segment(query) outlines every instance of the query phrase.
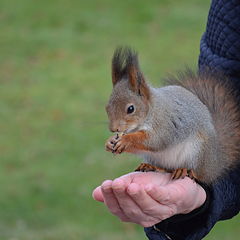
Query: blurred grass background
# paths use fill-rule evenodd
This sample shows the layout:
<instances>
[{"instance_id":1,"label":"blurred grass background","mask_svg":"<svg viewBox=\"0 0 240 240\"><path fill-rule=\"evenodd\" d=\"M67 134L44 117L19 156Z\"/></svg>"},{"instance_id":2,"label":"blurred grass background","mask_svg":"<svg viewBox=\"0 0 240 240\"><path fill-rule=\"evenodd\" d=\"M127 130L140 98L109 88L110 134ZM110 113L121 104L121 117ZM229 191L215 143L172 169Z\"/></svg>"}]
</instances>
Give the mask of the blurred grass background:
<instances>
[{"instance_id":1,"label":"blurred grass background","mask_svg":"<svg viewBox=\"0 0 240 240\"><path fill-rule=\"evenodd\" d=\"M186 64L196 68L199 51L199 41L205 27L210 0L187 0L177 1L169 0L153 1L137 0L116 1L106 0L67 0L38 1L24 0L19 1L0 0L0 150L1 154L0 169L0 240L73 240L77 239L86 240L94 239L99 240L146 239L141 227L131 224L122 223L117 219L109 214L102 204L95 202L91 196L92 190L105 179L111 179L130 171L140 162L127 154L116 158L104 151L104 143L108 136L107 119L104 108L111 91L110 60L115 47L119 45L130 45L139 51L141 66L146 76L156 85L160 85L160 78L166 74L182 68ZM210 240L219 239L239 239L240 230L237 226L240 217L219 223L206 239Z\"/></svg>"}]
</instances>

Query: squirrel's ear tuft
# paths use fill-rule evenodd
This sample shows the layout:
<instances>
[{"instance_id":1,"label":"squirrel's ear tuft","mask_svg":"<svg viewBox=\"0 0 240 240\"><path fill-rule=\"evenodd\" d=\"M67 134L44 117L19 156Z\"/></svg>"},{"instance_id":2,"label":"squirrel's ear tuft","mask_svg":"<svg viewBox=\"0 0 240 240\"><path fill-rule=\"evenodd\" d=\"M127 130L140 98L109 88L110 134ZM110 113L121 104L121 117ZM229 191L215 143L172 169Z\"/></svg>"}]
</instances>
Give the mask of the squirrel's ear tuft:
<instances>
[{"instance_id":1,"label":"squirrel's ear tuft","mask_svg":"<svg viewBox=\"0 0 240 240\"><path fill-rule=\"evenodd\" d=\"M127 47L120 47L115 50L112 60L112 79L113 85L114 85L124 77L128 78L131 90L144 97L148 100L150 96L149 89L146 83L143 75L139 67L138 61L138 57L136 52Z\"/></svg>"},{"instance_id":2,"label":"squirrel's ear tuft","mask_svg":"<svg viewBox=\"0 0 240 240\"><path fill-rule=\"evenodd\" d=\"M120 47L118 47L115 51L112 60L112 80L113 86L125 76L126 76L126 63L128 48Z\"/></svg>"}]
</instances>

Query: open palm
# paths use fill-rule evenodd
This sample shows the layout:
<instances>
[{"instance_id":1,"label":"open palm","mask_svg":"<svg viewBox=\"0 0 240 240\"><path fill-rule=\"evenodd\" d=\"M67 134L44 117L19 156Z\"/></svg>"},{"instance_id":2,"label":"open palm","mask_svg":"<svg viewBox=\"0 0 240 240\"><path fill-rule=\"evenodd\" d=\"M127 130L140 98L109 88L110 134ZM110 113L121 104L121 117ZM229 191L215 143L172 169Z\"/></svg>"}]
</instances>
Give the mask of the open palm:
<instances>
[{"instance_id":1,"label":"open palm","mask_svg":"<svg viewBox=\"0 0 240 240\"><path fill-rule=\"evenodd\" d=\"M134 172L122 176L114 180L107 180L103 182L101 186L97 187L93 192L93 198L98 201L105 203L111 213L117 216L123 221L136 223L146 227L148 227L158 223L165 219L177 214L186 214L199 207L203 204L206 198L206 193L202 187L187 177L177 180L171 180L171 175L167 173L146 172Z\"/></svg>"}]
</instances>

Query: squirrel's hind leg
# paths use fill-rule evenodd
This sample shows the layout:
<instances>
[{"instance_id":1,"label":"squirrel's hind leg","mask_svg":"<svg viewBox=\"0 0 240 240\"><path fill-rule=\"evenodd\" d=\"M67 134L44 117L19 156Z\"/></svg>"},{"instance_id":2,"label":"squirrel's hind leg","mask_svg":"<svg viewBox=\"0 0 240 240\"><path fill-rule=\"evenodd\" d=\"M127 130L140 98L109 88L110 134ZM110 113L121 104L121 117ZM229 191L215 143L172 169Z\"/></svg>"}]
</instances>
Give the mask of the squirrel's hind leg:
<instances>
[{"instance_id":1,"label":"squirrel's hind leg","mask_svg":"<svg viewBox=\"0 0 240 240\"><path fill-rule=\"evenodd\" d=\"M173 180L182 179L187 176L193 180L196 180L197 178L195 172L193 170L189 170L186 168L181 168L177 169L172 172L169 171L165 169L157 167L147 163L141 163L135 170L135 171L146 172L160 172L165 173L167 172L172 174L172 175L171 179Z\"/></svg>"},{"instance_id":2,"label":"squirrel's hind leg","mask_svg":"<svg viewBox=\"0 0 240 240\"><path fill-rule=\"evenodd\" d=\"M192 170L188 170L188 177L194 180L198 179L197 178L197 177L194 171Z\"/></svg>"},{"instance_id":3,"label":"squirrel's hind leg","mask_svg":"<svg viewBox=\"0 0 240 240\"><path fill-rule=\"evenodd\" d=\"M185 168L181 168L174 170L172 173L172 179L178 179L186 177L188 174L188 170Z\"/></svg>"},{"instance_id":4,"label":"squirrel's hind leg","mask_svg":"<svg viewBox=\"0 0 240 240\"><path fill-rule=\"evenodd\" d=\"M193 170L189 170L186 168L181 168L174 170L172 173L172 177L173 181L175 179L181 179L187 176L192 179L194 180L197 179L195 172Z\"/></svg>"},{"instance_id":5,"label":"squirrel's hind leg","mask_svg":"<svg viewBox=\"0 0 240 240\"><path fill-rule=\"evenodd\" d=\"M135 171L146 172L154 171L155 172L167 172L165 169L157 167L147 163L141 163Z\"/></svg>"}]
</instances>

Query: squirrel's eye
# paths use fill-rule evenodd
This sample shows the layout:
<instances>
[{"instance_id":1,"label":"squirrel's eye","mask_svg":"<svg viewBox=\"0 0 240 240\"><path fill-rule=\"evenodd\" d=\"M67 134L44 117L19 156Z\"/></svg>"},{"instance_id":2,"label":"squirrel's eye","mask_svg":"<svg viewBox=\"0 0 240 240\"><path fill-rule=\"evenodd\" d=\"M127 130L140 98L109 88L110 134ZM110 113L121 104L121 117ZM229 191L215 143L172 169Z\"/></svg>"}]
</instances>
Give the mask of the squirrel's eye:
<instances>
[{"instance_id":1,"label":"squirrel's eye","mask_svg":"<svg viewBox=\"0 0 240 240\"><path fill-rule=\"evenodd\" d=\"M134 112L134 107L135 106L131 105L127 108L127 114L130 114Z\"/></svg>"}]
</instances>

